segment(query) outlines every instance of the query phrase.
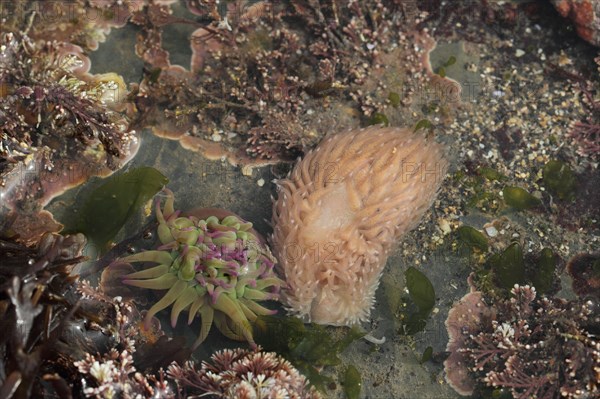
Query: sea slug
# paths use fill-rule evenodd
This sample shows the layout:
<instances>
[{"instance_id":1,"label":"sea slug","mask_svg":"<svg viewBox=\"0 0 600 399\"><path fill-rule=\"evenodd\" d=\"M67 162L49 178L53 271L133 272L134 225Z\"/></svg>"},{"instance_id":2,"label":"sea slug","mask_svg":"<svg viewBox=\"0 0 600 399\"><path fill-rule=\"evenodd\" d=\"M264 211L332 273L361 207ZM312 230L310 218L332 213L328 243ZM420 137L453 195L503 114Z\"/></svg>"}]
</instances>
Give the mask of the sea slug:
<instances>
[{"instance_id":1,"label":"sea slug","mask_svg":"<svg viewBox=\"0 0 600 399\"><path fill-rule=\"evenodd\" d=\"M391 128L372 127L328 136L296 165L288 178L277 182L279 193L273 209L273 234L274 254L279 260L279 271L287 284L282 293L282 298L291 313L311 322L333 325L350 325L367 319L374 304L374 295L383 269L390 251L401 236L416 226L433 201L445 175L447 166L441 146L421 132L415 133L406 128Z\"/></svg>"}]
</instances>

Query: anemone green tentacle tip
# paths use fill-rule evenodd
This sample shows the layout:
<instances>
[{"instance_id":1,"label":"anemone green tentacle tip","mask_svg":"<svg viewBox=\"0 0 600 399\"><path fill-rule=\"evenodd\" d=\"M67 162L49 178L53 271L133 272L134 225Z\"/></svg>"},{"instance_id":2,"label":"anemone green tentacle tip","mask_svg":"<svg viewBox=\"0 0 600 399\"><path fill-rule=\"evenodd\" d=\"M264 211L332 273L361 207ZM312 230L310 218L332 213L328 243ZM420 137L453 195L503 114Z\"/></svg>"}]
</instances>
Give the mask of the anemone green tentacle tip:
<instances>
[{"instance_id":1,"label":"anemone green tentacle tip","mask_svg":"<svg viewBox=\"0 0 600 399\"><path fill-rule=\"evenodd\" d=\"M171 306L171 324L175 326L180 313L185 310L189 311L188 324L198 315L201 319L201 328L194 349L204 340L213 322L224 335L237 339L246 340L253 346L251 323L258 315L271 314L275 312L256 303L263 300L279 300L279 291L284 282L276 276L274 271L275 259L266 245L252 228L252 223L247 222L234 215L223 217L210 216L203 219L193 216L181 216L174 208L174 196L170 190L164 189L167 198L162 209L158 200L156 210L160 245L157 249L132 255L121 259L127 262L146 262L150 264L147 268L125 276L122 283L148 289L169 290L148 312L148 321L159 311Z\"/></svg>"}]
</instances>

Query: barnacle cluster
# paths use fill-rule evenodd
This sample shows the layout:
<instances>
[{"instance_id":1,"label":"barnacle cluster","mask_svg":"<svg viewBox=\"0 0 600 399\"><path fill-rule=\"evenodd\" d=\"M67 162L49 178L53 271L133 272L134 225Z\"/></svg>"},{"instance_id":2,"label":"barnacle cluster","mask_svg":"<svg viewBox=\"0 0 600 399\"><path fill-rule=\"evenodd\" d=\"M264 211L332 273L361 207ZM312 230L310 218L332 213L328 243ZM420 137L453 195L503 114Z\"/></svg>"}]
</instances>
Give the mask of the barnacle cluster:
<instances>
[{"instance_id":1,"label":"barnacle cluster","mask_svg":"<svg viewBox=\"0 0 600 399\"><path fill-rule=\"evenodd\" d=\"M450 338L447 349L451 354L444 364L448 382L460 394L469 395L486 387L511 391L514 398L577 398L596 397L600 391L600 343L596 336L599 317L592 302L568 301L560 298L538 297L534 287L515 285L511 292L511 298L489 304L482 292L476 291L467 294L450 312L446 324Z\"/></svg>"},{"instance_id":2,"label":"barnacle cluster","mask_svg":"<svg viewBox=\"0 0 600 399\"><path fill-rule=\"evenodd\" d=\"M250 323L260 315L267 315L275 312L257 304L258 301L279 299L279 288L283 283L273 272L275 260L266 246L252 229L252 224L232 215L221 218L214 216L203 218L192 216L180 216L180 212L174 210L174 197L172 191L166 190L167 198L163 210L157 202L156 215L159 222L158 235L162 245L155 250L146 251L123 258L124 262L152 262L158 265L125 276L123 283L139 287L160 290L168 290L162 298L150 308L146 316L148 321L159 311L172 305L171 322L174 327L182 310L188 309L188 323L192 322L197 314L201 316L202 326L195 348L205 339L214 321L218 329L229 338L247 341L254 345Z\"/></svg>"}]
</instances>

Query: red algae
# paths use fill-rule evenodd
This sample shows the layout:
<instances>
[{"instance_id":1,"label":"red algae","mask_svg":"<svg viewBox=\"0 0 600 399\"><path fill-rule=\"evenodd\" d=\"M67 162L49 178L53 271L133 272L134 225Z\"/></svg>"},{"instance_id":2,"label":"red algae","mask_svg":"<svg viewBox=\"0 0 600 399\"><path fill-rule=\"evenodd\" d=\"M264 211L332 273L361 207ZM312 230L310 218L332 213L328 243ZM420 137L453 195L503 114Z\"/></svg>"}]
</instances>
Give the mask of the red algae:
<instances>
[{"instance_id":1,"label":"red algae","mask_svg":"<svg viewBox=\"0 0 600 399\"><path fill-rule=\"evenodd\" d=\"M475 386L475 379L469 374L468 365L468 356L458 350L465 345L464 330L470 331L478 328L478 326L484 323L490 323L495 317L494 313L484 305L482 293L475 291L467 294L450 310L445 324L449 335L449 340L446 349L450 354L444 363L446 371L446 379L450 386L457 392L462 395L467 396L473 393Z\"/></svg>"},{"instance_id":2,"label":"red algae","mask_svg":"<svg viewBox=\"0 0 600 399\"><path fill-rule=\"evenodd\" d=\"M430 79L437 80L439 76L427 72L421 56L431 48L433 41L426 31L420 31L415 26L421 16L416 8L411 18L387 18L391 14L404 15L408 6L385 0L370 0L366 2L351 2L343 7L337 4L258 2L251 4L245 1L229 3L226 10L220 10L217 2L187 2L188 12L209 22L199 23L197 17L174 17L174 8L149 4L135 13L131 21L142 29L136 48L138 54L149 66L134 98L139 114L139 127L158 124L155 134L189 142L191 136L216 143L208 149L206 141L183 145L215 159L218 153L215 147L223 147L220 155L236 165L255 164L261 165L292 161L316 145L329 131L355 128L375 114L389 110L392 122L415 118L410 109L390 108L388 97L390 91L396 91L403 104L411 104L411 99ZM191 57L189 70L171 63L169 54L162 44L163 28L170 24L198 25L190 36ZM176 14L186 15L180 7Z\"/></svg>"},{"instance_id":3,"label":"red algae","mask_svg":"<svg viewBox=\"0 0 600 399\"><path fill-rule=\"evenodd\" d=\"M92 75L88 73L91 64L80 46L54 41L37 41L23 33L4 33L0 38L2 45L0 52L0 81L3 88L0 97L0 195L2 199L1 215L7 215L13 226L8 227L25 242L36 242L45 230L55 232L61 227L48 213L39 212L53 198L93 176L107 176L131 159L139 148L138 134L129 127L129 123L119 112L123 105L125 85L121 77L115 74Z\"/></svg>"},{"instance_id":4,"label":"red algae","mask_svg":"<svg viewBox=\"0 0 600 399\"><path fill-rule=\"evenodd\" d=\"M485 388L506 390L516 399L565 397L572 399L597 396L600 389L598 379L600 371L600 345L594 332L598 323L598 315L594 313L594 302L570 301L556 297L538 296L535 287L515 284L510 293L510 298L492 298L478 291L467 294L449 313L446 324L450 338L447 348L451 355L444 363L447 381L459 394L480 396Z\"/></svg>"}]
</instances>

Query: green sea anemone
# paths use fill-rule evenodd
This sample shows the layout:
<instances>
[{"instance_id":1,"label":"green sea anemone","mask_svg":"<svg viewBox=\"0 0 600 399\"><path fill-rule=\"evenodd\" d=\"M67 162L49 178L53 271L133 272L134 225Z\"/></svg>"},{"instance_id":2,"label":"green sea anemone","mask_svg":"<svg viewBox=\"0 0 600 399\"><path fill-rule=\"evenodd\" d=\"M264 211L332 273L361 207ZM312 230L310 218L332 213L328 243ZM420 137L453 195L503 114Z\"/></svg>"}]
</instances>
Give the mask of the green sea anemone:
<instances>
[{"instance_id":1,"label":"green sea anemone","mask_svg":"<svg viewBox=\"0 0 600 399\"><path fill-rule=\"evenodd\" d=\"M181 216L179 211L174 211L174 196L170 190L165 189L167 199L162 211L158 200L156 208L156 214L159 224L157 233L161 244L157 249L138 253L124 258L124 262L152 262L158 265L124 276L123 283L138 287L159 290L168 290L164 296L149 309L145 319L147 324L156 313L172 305L171 324L175 326L180 313L187 308L189 325L198 313L202 321L199 337L194 344L194 349L205 339L213 323L227 337L237 340L246 340L254 346L251 324L260 315L272 315L274 311L259 305L256 301L279 300L279 290L283 283L273 272L275 259L264 242L252 228L252 224L226 211L214 210L212 216L204 217L205 212L193 212L186 216ZM213 214L228 215L221 218Z\"/></svg>"}]
</instances>

